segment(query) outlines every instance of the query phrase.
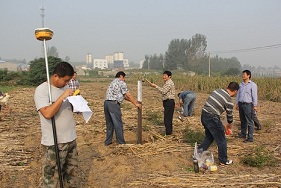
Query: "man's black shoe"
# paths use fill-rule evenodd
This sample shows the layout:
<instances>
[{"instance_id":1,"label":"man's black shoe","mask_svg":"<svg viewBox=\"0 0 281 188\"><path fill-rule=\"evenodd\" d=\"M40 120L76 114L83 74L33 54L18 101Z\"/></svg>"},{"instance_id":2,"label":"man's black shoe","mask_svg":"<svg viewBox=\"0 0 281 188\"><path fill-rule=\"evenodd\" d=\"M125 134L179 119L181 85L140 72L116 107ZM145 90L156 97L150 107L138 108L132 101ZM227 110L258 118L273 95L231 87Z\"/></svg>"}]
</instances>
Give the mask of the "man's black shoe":
<instances>
[{"instance_id":1,"label":"man's black shoe","mask_svg":"<svg viewBox=\"0 0 281 188\"><path fill-rule=\"evenodd\" d=\"M238 133L238 138L246 138L246 135L242 135L242 133Z\"/></svg>"}]
</instances>

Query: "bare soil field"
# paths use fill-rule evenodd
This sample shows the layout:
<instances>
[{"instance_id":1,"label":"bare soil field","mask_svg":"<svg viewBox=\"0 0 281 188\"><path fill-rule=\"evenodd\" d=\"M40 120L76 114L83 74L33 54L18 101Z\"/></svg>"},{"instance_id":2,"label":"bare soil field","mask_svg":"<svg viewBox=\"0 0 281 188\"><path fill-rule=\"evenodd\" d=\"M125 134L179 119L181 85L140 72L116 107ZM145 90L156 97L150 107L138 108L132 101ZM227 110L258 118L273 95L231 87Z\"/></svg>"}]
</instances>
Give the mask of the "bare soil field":
<instances>
[{"instance_id":1,"label":"bare soil field","mask_svg":"<svg viewBox=\"0 0 281 188\"><path fill-rule=\"evenodd\" d=\"M104 146L105 132L105 121L103 111L103 104L107 87L111 80L104 80L99 82L81 83L81 94L89 103L90 108L95 112L86 125L82 115L75 114L77 125L77 138L79 157L79 180L81 188L97 188L120 187L127 188L182 187L281 187L281 107L280 103L265 101L259 101L260 110L258 113L258 117L263 127L261 131L255 131L253 143L245 143L240 139L236 137L240 125L238 111L235 110L235 121L232 135L228 136L228 155L235 163L230 166L218 166L217 172L194 173L192 160L193 146L183 141L183 131L188 124L191 129L204 131L200 121L201 110L208 95L197 93L194 116L182 122L177 119L177 114L174 115L174 131L172 136L163 137L164 128L162 120L163 110L160 94L153 88L143 85L143 144L137 144L137 109L127 101L123 102L122 107L126 145L117 145L115 141L111 146ZM34 105L33 96L35 88L19 88L10 92L9 108L5 107L0 113L0 187L11 188L31 188L40 187L41 183L42 169L41 132L39 118ZM241 159L254 151L256 147L261 145L271 152L277 162L276 166L259 168L246 166ZM129 84L128 86L132 94L136 97L138 86ZM217 162L217 149L215 143L209 149L214 155ZM160 122L149 120L151 114L159 114Z\"/></svg>"}]
</instances>

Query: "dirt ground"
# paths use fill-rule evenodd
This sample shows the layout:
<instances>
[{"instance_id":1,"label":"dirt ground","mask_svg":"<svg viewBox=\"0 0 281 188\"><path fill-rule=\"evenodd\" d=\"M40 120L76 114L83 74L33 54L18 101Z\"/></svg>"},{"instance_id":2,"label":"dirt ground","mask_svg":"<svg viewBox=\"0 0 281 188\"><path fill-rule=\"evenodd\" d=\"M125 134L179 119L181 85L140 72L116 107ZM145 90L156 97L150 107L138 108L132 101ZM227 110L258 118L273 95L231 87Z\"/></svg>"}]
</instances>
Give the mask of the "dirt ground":
<instances>
[{"instance_id":1,"label":"dirt ground","mask_svg":"<svg viewBox=\"0 0 281 188\"><path fill-rule=\"evenodd\" d=\"M259 101L260 109L258 117L263 126L261 131L255 131L253 143L243 143L241 139L235 137L239 131L239 121L238 112L235 111L235 121L233 129L233 135L228 136L228 155L235 163L230 166L218 166L217 172L194 173L192 161L193 146L183 142L183 131L187 125L196 130L203 130L200 120L201 109L208 95L197 93L194 116L182 122L177 119L177 114L174 115L174 134L168 137L163 136L164 127L162 122L163 110L160 95L154 88L143 85L143 121L142 144L137 144L137 109L126 100L122 105L125 138L128 144L120 146L115 143L109 146L104 146L105 132L105 121L103 113L103 103L107 86L111 80L88 83L81 83L81 94L89 103L90 108L95 112L86 125L81 115L75 114L77 125L79 160L79 180L81 188L134 187L210 187L281 187L281 136L281 108L280 103L265 101ZM40 187L42 171L41 133L39 119L33 100L34 88L19 88L10 92L9 107L5 107L0 113L0 187L9 187L31 188ZM256 147L263 145L277 160L277 164L273 167L256 168L247 166L241 162L242 158L250 154ZM150 113L159 114L160 122L149 120ZM217 162L217 149L215 143L210 148ZM128 85L132 94L136 96L137 85Z\"/></svg>"}]
</instances>

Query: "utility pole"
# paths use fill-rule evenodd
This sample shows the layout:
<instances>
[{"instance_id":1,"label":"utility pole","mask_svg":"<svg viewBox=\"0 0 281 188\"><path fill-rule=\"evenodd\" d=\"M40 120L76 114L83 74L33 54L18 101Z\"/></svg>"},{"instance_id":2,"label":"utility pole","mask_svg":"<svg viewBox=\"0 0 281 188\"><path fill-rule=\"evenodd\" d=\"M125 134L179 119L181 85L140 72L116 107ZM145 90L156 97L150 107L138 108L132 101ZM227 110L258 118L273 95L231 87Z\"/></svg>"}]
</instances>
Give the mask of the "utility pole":
<instances>
[{"instance_id":1,"label":"utility pole","mask_svg":"<svg viewBox=\"0 0 281 188\"><path fill-rule=\"evenodd\" d=\"M42 24L42 28L44 28L44 16L45 18L44 10L45 10L43 6L43 4L41 8L40 7L41 12L40 17L41 15ZM42 41L42 54L44 57L44 44Z\"/></svg>"},{"instance_id":2,"label":"utility pole","mask_svg":"<svg viewBox=\"0 0 281 188\"><path fill-rule=\"evenodd\" d=\"M210 76L210 51L209 53L209 78Z\"/></svg>"},{"instance_id":3,"label":"utility pole","mask_svg":"<svg viewBox=\"0 0 281 188\"><path fill-rule=\"evenodd\" d=\"M42 28L44 28L44 16L45 18L44 12L45 8L44 10L43 4L42 7L39 9L43 12L41 13L42 23Z\"/></svg>"}]
</instances>

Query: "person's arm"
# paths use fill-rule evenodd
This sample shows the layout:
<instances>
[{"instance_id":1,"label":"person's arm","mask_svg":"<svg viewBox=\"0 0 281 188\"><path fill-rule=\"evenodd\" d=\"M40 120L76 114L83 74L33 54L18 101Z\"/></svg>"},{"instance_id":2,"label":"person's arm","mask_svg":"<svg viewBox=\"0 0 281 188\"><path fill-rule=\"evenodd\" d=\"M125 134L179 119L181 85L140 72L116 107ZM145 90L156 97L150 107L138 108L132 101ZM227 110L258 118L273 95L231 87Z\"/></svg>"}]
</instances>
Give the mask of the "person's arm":
<instances>
[{"instance_id":1,"label":"person's arm","mask_svg":"<svg viewBox=\"0 0 281 188\"><path fill-rule=\"evenodd\" d=\"M252 99L254 107L254 109L257 113L258 109L258 98L257 91L258 93L257 89L257 85L255 84L253 84L252 91Z\"/></svg>"},{"instance_id":2,"label":"person's arm","mask_svg":"<svg viewBox=\"0 0 281 188\"><path fill-rule=\"evenodd\" d=\"M154 87L160 91L162 95L163 94L166 94L171 88L169 84L167 83L164 84L163 87L159 87L159 86L155 84L150 82L150 81L147 80L147 81L150 85L150 86Z\"/></svg>"},{"instance_id":3,"label":"person's arm","mask_svg":"<svg viewBox=\"0 0 281 188\"><path fill-rule=\"evenodd\" d=\"M73 90L69 88L67 89L66 89L62 95L52 104L50 106L46 106L39 109L40 113L47 119L51 119L58 111L64 99L68 97L73 95Z\"/></svg>"},{"instance_id":4,"label":"person's arm","mask_svg":"<svg viewBox=\"0 0 281 188\"><path fill-rule=\"evenodd\" d=\"M141 109L141 104L136 100L134 98L128 91L126 94L125 92L124 99L129 101L137 107Z\"/></svg>"},{"instance_id":5,"label":"person's arm","mask_svg":"<svg viewBox=\"0 0 281 188\"><path fill-rule=\"evenodd\" d=\"M179 105L182 106L183 104L183 94L182 92L179 96Z\"/></svg>"}]
</instances>

